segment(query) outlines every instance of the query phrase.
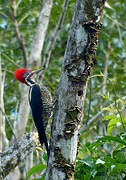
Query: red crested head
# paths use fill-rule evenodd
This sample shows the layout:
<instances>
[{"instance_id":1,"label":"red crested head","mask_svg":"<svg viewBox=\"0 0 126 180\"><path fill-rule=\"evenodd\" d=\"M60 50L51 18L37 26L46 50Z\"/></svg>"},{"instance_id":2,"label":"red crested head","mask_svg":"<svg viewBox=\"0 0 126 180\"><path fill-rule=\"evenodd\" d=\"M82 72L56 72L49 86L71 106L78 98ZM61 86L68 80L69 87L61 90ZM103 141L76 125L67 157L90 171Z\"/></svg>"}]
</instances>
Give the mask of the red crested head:
<instances>
[{"instance_id":1,"label":"red crested head","mask_svg":"<svg viewBox=\"0 0 126 180\"><path fill-rule=\"evenodd\" d=\"M31 72L33 71L26 68L18 68L20 69L16 69L14 73L15 76L17 80L21 82L22 83L26 83L25 80L26 73L27 75ZM31 73L30 78L32 75Z\"/></svg>"}]
</instances>

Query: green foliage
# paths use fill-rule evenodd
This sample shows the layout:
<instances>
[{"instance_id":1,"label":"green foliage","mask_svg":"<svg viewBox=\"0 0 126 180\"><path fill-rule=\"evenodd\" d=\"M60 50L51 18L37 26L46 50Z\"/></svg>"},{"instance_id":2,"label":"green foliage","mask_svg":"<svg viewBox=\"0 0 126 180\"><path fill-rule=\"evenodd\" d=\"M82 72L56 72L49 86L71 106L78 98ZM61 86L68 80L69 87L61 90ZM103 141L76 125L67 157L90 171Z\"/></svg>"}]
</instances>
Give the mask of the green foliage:
<instances>
[{"instance_id":1,"label":"green foliage","mask_svg":"<svg viewBox=\"0 0 126 180\"><path fill-rule=\"evenodd\" d=\"M91 95L92 93L91 100L91 106L90 115L89 119L95 115L101 108L101 104L103 108L104 107L107 106L114 101L114 95L115 97L114 89L116 90L116 94L121 97L125 96L126 78L126 57L126 47L125 49L126 43L126 33L125 29L126 25L125 16L126 6L124 6L124 1L118 1L111 0L107 1L110 7L110 8L106 7L104 13L103 20L102 18L103 27L100 33L99 38L96 59L97 64L93 70L92 75L100 74L101 71L103 75L104 73L104 67L106 60L106 55L109 54L108 66L107 81L106 83L104 96L102 96L101 91L103 84L103 77L97 76L93 78L91 78ZM85 117L84 121L86 120L88 115L88 111L90 91L90 84L88 87L86 103L85 104ZM109 99L104 99L104 98L109 92ZM109 81L112 80L115 82L113 88L113 83ZM110 48L108 50L108 43L110 44Z\"/></svg>"},{"instance_id":2,"label":"green foliage","mask_svg":"<svg viewBox=\"0 0 126 180\"><path fill-rule=\"evenodd\" d=\"M110 136L104 136L99 138L91 143L92 142L87 142L80 147L79 149L79 153L77 163L75 176L75 180L79 180L79 177L81 177L80 180L83 179L98 179L103 180L101 179L109 180L107 179L113 180L117 179L123 180L121 179L126 179L126 135L125 131L126 125L125 109L126 101L125 103L125 98L120 98L120 97L114 101L110 106L106 107L105 106L102 110L106 111L110 114L105 115L103 118L103 122L106 124L107 128L107 134ZM106 95L107 99L110 97Z\"/></svg>"},{"instance_id":3,"label":"green foliage","mask_svg":"<svg viewBox=\"0 0 126 180\"><path fill-rule=\"evenodd\" d=\"M88 142L82 145L83 146L79 148L79 153L77 163L76 165L75 180L87 180L92 179L92 180L96 179L100 179L100 180L104 179L108 180L109 179L113 180L118 179L126 178L126 133L121 133L121 134L114 137L115 136L106 136L99 138L94 142L92 143Z\"/></svg>"},{"instance_id":4,"label":"green foliage","mask_svg":"<svg viewBox=\"0 0 126 180\"><path fill-rule=\"evenodd\" d=\"M113 0L109 0L104 12L102 21L103 25L102 31L100 32L96 59L96 65L92 72L92 76L90 79L90 83L87 90L84 112L84 123L96 115L99 111L104 110L101 116L99 116L86 133L82 133L81 138L83 146L79 150L79 155L77 163L75 178L77 180L85 179L87 180L91 179L102 180L103 178L106 180L111 179L115 180L125 178L126 174L125 163L126 165L125 142L125 133L121 133L124 131L126 120L124 113L126 104L124 99L119 97L124 97L126 93L126 24L126 8L124 0L117 1ZM12 9L9 1L5 0L4 1L0 0L1 7L0 10L0 38L1 50L2 72L5 72L4 95L4 102L6 114L13 125L16 116L18 113L20 101L20 88L19 83L14 79L13 71L18 67L22 67L24 63L22 51L16 37L13 24L12 25L11 15ZM45 75L43 82L50 90L55 98L55 92L58 87L60 77L62 62L63 64L65 50L67 42L68 34L74 11L76 0L69 0L68 8L63 25L59 31L57 37L50 60L50 63ZM16 19L19 24L19 30L25 42L29 53L31 45L37 25L39 13L42 6L42 0L16 0L18 9L17 10L17 15ZM54 0L49 23L42 54L42 59L43 59L49 40L57 24L62 8L63 0ZM107 80L104 94L100 93L103 86L104 67L106 60L106 55L109 54ZM33 174L43 168L43 165L38 165L29 171L27 176L28 178ZM6 121L6 133L10 141L12 133L8 123ZM107 134L110 135L98 139L100 135L99 130L103 124L107 131L102 133L102 137ZM27 133L31 128L31 115L26 128ZM109 106L119 98L121 102L117 105ZM45 152L44 156L44 160L48 160ZM85 143L83 145L83 139L85 139ZM108 48L108 44L110 44L110 48ZM90 110L89 109L89 104L91 105Z\"/></svg>"},{"instance_id":5,"label":"green foliage","mask_svg":"<svg viewBox=\"0 0 126 180\"><path fill-rule=\"evenodd\" d=\"M43 170L47 167L46 166L45 164L38 164L34 166L33 166L28 172L26 176L26 180L28 180L30 176ZM42 178L38 178L36 179L41 179L42 180ZM34 180L35 180L35 179L34 178Z\"/></svg>"},{"instance_id":6,"label":"green foliage","mask_svg":"<svg viewBox=\"0 0 126 180\"><path fill-rule=\"evenodd\" d=\"M112 115L106 115L103 120L109 120L107 131L108 135L109 133L110 135L115 128L120 128L120 130L123 126L122 125L122 120L126 125L126 119L124 115L121 115L121 117L118 117L114 114L110 114Z\"/></svg>"},{"instance_id":7,"label":"green foliage","mask_svg":"<svg viewBox=\"0 0 126 180\"><path fill-rule=\"evenodd\" d=\"M109 115L105 115L103 119L105 121L109 121L107 125L107 132L109 135L113 133L113 131L117 131L115 132L117 133L123 129L124 130L125 130L126 124L126 118L123 111L124 111L125 107L125 103L126 104L124 100L121 98L118 99L119 102L117 103L115 99L115 106L111 105L111 107L106 107L102 109L105 110L109 112Z\"/></svg>"}]
</instances>

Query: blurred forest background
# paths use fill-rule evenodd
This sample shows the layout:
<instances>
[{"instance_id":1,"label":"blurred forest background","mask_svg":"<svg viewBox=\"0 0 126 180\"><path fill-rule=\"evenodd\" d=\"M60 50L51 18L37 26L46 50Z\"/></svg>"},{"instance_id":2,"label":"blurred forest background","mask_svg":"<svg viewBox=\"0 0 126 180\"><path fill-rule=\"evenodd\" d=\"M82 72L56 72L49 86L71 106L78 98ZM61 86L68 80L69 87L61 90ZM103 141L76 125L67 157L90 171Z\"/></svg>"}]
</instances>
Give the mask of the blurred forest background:
<instances>
[{"instance_id":1,"label":"blurred forest background","mask_svg":"<svg viewBox=\"0 0 126 180\"><path fill-rule=\"evenodd\" d=\"M126 94L126 14L126 4L123 0L117 1L113 0L109 0L105 8L102 21L103 27L99 35L98 47L97 49L96 64L89 79L84 109L84 117L80 132L80 146L78 152L78 156L76 164L75 180L87 179L122 179L126 178ZM33 130L32 119L31 112L29 115L29 109L25 115L25 113L21 114L21 104L22 100L26 104L22 107L28 106L27 98L27 93L21 94L23 86L18 83L15 78L13 73L16 68L23 67L25 66L25 60L20 39L15 32L17 26L21 38L23 41L27 50L28 56L30 56L32 44L38 23L39 16L42 6L42 0L16 0L16 19L13 18L13 7L12 9L13 0L0 0L0 81L0 151L3 151L9 144L13 142L13 133L18 137L22 136L25 132L29 132ZM76 0L68 0L67 7L62 25L57 29L56 40L51 45L51 55L49 58L49 64L43 77L43 84L49 88L55 100L55 93L58 86L67 40L68 34L74 11ZM36 65L40 67L49 50L48 49L49 44L54 34L61 15L64 0L54 0L49 20L49 23L45 38L41 56L41 63ZM10 180L15 178L12 177L17 177L17 179L25 179L28 170L40 163L45 164L45 161L39 158L39 152L36 150L15 171L6 178ZM35 172L31 170L28 176ZM34 69L37 66L30 66ZM36 173L32 178L37 177ZM25 100L23 99L23 95L25 96ZM21 126L23 130L19 130ZM43 156L46 159L44 152Z\"/></svg>"}]
</instances>

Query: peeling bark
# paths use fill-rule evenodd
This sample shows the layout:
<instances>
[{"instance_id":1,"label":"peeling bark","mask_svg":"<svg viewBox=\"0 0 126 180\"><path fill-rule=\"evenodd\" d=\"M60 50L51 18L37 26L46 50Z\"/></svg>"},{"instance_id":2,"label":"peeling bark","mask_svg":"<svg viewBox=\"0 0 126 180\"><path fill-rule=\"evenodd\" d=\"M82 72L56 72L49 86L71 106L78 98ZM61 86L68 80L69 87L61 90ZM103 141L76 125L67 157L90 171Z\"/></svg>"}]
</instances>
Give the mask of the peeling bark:
<instances>
[{"instance_id":1,"label":"peeling bark","mask_svg":"<svg viewBox=\"0 0 126 180\"><path fill-rule=\"evenodd\" d=\"M46 176L45 180L72 180L74 177L74 170L77 153L78 143L78 138L80 126L81 122L83 118L83 114L84 102L86 91L88 77L95 63L95 58L97 42L98 34L101 28L101 24L100 22L104 6L105 1L101 0L78 0L77 2L75 11L68 39L67 46L64 58L64 62L61 75L59 88L57 94L57 98L55 104L55 109L53 121L52 126L50 146L50 155L47 170Z\"/></svg>"},{"instance_id":2,"label":"peeling bark","mask_svg":"<svg viewBox=\"0 0 126 180\"><path fill-rule=\"evenodd\" d=\"M29 134L27 134L19 139L12 145L6 150L2 153L0 153L0 161L1 159L0 168L0 179L4 179L9 173L12 170L22 161L31 153L36 146L36 136L32 136L34 135L31 133Z\"/></svg>"}]
</instances>

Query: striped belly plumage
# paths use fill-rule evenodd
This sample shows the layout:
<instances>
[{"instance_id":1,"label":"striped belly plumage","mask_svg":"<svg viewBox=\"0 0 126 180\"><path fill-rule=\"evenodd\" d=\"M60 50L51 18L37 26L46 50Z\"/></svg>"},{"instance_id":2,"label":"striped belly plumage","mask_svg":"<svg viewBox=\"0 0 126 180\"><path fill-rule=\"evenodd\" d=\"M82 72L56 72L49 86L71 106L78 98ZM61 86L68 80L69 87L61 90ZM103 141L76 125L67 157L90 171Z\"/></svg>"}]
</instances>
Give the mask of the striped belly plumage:
<instances>
[{"instance_id":1,"label":"striped belly plumage","mask_svg":"<svg viewBox=\"0 0 126 180\"><path fill-rule=\"evenodd\" d=\"M43 119L44 130L45 128L45 131L48 123L49 118L52 116L53 103L52 105L52 97L50 93L46 87L42 85L40 85L41 93L42 96L41 96L43 107L42 115Z\"/></svg>"}]
</instances>

